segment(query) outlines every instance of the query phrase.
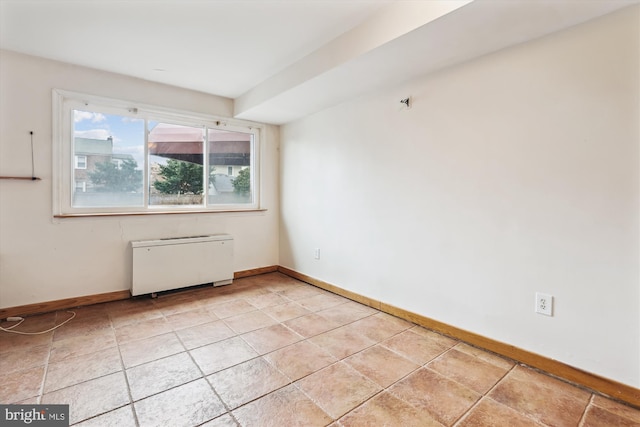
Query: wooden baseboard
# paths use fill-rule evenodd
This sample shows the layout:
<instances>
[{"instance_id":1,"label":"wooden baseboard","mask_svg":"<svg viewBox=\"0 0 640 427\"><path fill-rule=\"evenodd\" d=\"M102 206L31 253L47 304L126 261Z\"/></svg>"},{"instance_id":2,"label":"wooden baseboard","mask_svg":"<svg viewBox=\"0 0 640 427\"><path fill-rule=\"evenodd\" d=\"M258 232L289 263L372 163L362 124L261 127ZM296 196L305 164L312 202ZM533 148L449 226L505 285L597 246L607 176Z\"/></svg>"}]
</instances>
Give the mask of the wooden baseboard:
<instances>
[{"instance_id":1,"label":"wooden baseboard","mask_svg":"<svg viewBox=\"0 0 640 427\"><path fill-rule=\"evenodd\" d=\"M58 300L12 307L0 309L0 319L4 319L12 316L25 316L67 309L71 308L126 299L131 297L130 290L124 290L106 293L76 297ZM234 279L258 275L277 271L279 266L269 266L265 267L240 271L234 273Z\"/></svg>"},{"instance_id":2,"label":"wooden baseboard","mask_svg":"<svg viewBox=\"0 0 640 427\"><path fill-rule=\"evenodd\" d=\"M279 266L278 271L289 276L395 316L467 343L509 358L515 361L537 369L560 379L578 386L583 387L640 408L640 389L635 388L582 370L553 359L471 332L441 322L344 289L329 283L314 278L285 267Z\"/></svg>"},{"instance_id":3,"label":"wooden baseboard","mask_svg":"<svg viewBox=\"0 0 640 427\"><path fill-rule=\"evenodd\" d=\"M83 306L126 299L131 297L130 290L124 290L100 294L90 295L32 304L0 309L0 320L12 316L25 316L67 309L75 307Z\"/></svg>"},{"instance_id":4,"label":"wooden baseboard","mask_svg":"<svg viewBox=\"0 0 640 427\"><path fill-rule=\"evenodd\" d=\"M274 272L278 271L278 265L270 266L252 269L240 271L234 273L234 279L236 279L263 274Z\"/></svg>"}]
</instances>

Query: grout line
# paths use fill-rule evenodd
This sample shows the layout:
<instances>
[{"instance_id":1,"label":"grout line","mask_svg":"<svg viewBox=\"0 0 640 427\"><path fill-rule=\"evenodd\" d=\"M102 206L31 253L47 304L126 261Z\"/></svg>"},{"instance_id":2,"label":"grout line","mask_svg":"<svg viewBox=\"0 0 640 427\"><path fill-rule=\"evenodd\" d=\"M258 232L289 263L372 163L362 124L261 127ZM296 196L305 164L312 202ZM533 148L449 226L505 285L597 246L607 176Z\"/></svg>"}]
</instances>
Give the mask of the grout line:
<instances>
[{"instance_id":1,"label":"grout line","mask_svg":"<svg viewBox=\"0 0 640 427\"><path fill-rule=\"evenodd\" d=\"M49 372L49 365L53 348L53 338L57 330L52 330L48 345L49 349L44 366L44 370L41 383L39 392L36 401L37 404L41 404L44 393L45 386L47 377ZM54 325L57 323L58 311L56 311L54 321Z\"/></svg>"},{"instance_id":2,"label":"grout line","mask_svg":"<svg viewBox=\"0 0 640 427\"><path fill-rule=\"evenodd\" d=\"M592 393L588 402L585 408L578 424L578 427L583 427L586 420L587 413L595 398L595 394Z\"/></svg>"},{"instance_id":3,"label":"grout line","mask_svg":"<svg viewBox=\"0 0 640 427\"><path fill-rule=\"evenodd\" d=\"M140 425L136 410L135 409L134 402L129 381L125 366L124 361L120 347L121 343L119 343L115 332L115 325L114 325L110 315L108 315L111 328L113 332L119 357L121 367L127 389L127 391L129 398L129 405L133 414L134 421L137 427Z\"/></svg>"}]
</instances>

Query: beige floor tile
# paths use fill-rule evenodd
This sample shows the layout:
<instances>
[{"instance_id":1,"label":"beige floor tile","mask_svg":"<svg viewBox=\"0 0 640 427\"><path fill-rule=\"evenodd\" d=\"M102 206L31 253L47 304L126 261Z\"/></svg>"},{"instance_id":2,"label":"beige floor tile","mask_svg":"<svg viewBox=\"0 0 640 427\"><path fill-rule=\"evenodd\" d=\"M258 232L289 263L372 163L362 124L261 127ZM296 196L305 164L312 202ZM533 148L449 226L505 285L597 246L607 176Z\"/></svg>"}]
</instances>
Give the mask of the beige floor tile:
<instances>
[{"instance_id":1,"label":"beige floor tile","mask_svg":"<svg viewBox=\"0 0 640 427\"><path fill-rule=\"evenodd\" d=\"M112 347L96 352L65 359L59 362L51 363L48 366L44 388L44 393L46 393L67 387L110 374L123 370L119 353L117 347Z\"/></svg>"},{"instance_id":2,"label":"beige floor tile","mask_svg":"<svg viewBox=\"0 0 640 427\"><path fill-rule=\"evenodd\" d=\"M78 336L53 342L49 360L50 363L57 362L70 358L81 356L110 348L117 345L115 334L113 329L102 329L91 332L93 333L83 336Z\"/></svg>"},{"instance_id":3,"label":"beige floor tile","mask_svg":"<svg viewBox=\"0 0 640 427\"><path fill-rule=\"evenodd\" d=\"M389 386L420 367L419 365L380 345L376 345L349 357L344 360L348 364L362 374L384 388Z\"/></svg>"},{"instance_id":4,"label":"beige floor tile","mask_svg":"<svg viewBox=\"0 0 640 427\"><path fill-rule=\"evenodd\" d=\"M5 352L0 355L0 372L4 375L18 371L45 365L49 359L50 345L48 344L47 344L25 348L14 351Z\"/></svg>"},{"instance_id":5,"label":"beige floor tile","mask_svg":"<svg viewBox=\"0 0 640 427\"><path fill-rule=\"evenodd\" d=\"M33 335L23 335L0 331L0 355L10 352L27 349L43 345L50 345L51 343L54 332L50 332L45 334Z\"/></svg>"},{"instance_id":6,"label":"beige floor tile","mask_svg":"<svg viewBox=\"0 0 640 427\"><path fill-rule=\"evenodd\" d=\"M325 426L333 420L292 384L236 409L233 413L242 426L277 427L285 426L289 427L298 426L310 427L317 426Z\"/></svg>"},{"instance_id":7,"label":"beige floor tile","mask_svg":"<svg viewBox=\"0 0 640 427\"><path fill-rule=\"evenodd\" d=\"M119 346L122 358L125 368L128 368L155 360L178 353L183 352L185 348L180 341L174 331L169 333L126 343Z\"/></svg>"},{"instance_id":8,"label":"beige floor tile","mask_svg":"<svg viewBox=\"0 0 640 427\"><path fill-rule=\"evenodd\" d=\"M215 314L218 318L222 319L235 316L257 310L257 307L256 307L242 299L238 299L240 300L235 300L225 303L213 306L208 308L208 310Z\"/></svg>"},{"instance_id":9,"label":"beige floor tile","mask_svg":"<svg viewBox=\"0 0 640 427\"><path fill-rule=\"evenodd\" d=\"M288 299L293 301L311 297L318 295L323 291L318 289L311 286L307 286L299 284L287 287L281 291L277 291L278 294Z\"/></svg>"},{"instance_id":10,"label":"beige floor tile","mask_svg":"<svg viewBox=\"0 0 640 427\"><path fill-rule=\"evenodd\" d=\"M203 303L192 293L186 293L184 294L181 293L177 294L168 294L153 300L155 308L159 310L164 316L170 316L191 311L194 311L203 308Z\"/></svg>"},{"instance_id":11,"label":"beige floor tile","mask_svg":"<svg viewBox=\"0 0 640 427\"><path fill-rule=\"evenodd\" d=\"M0 388L0 403L7 404L20 402L30 398L39 396L43 383L45 372L45 366L41 366L25 370L18 371L5 375L0 375L0 384L3 384Z\"/></svg>"},{"instance_id":12,"label":"beige floor tile","mask_svg":"<svg viewBox=\"0 0 640 427\"><path fill-rule=\"evenodd\" d=\"M366 402L361 406L350 412L339 420L341 426L346 427L376 427L380 426L425 427L443 427L443 425L436 420L428 413L417 409L387 392L383 392L374 397Z\"/></svg>"},{"instance_id":13,"label":"beige floor tile","mask_svg":"<svg viewBox=\"0 0 640 427\"><path fill-rule=\"evenodd\" d=\"M601 408L613 413L629 419L640 425L640 409L634 408L612 400L598 395L594 395L592 401L593 405Z\"/></svg>"},{"instance_id":14,"label":"beige floor tile","mask_svg":"<svg viewBox=\"0 0 640 427\"><path fill-rule=\"evenodd\" d=\"M160 317L156 318L153 318L149 320L144 320L133 324L129 324L115 329L116 338L119 344L151 337L164 334L171 331L171 327L164 317Z\"/></svg>"},{"instance_id":15,"label":"beige floor tile","mask_svg":"<svg viewBox=\"0 0 640 427\"><path fill-rule=\"evenodd\" d=\"M443 347L450 348L458 344L459 342L458 340L448 337L444 335L425 328L417 325L415 325L409 330L412 332L427 338L442 345Z\"/></svg>"},{"instance_id":16,"label":"beige floor tile","mask_svg":"<svg viewBox=\"0 0 640 427\"><path fill-rule=\"evenodd\" d=\"M498 426L529 427L543 427L543 425L537 423L533 420L518 412L489 398L484 398L467 414L466 414L460 422L456 424L456 427L494 427Z\"/></svg>"},{"instance_id":17,"label":"beige floor tile","mask_svg":"<svg viewBox=\"0 0 640 427\"><path fill-rule=\"evenodd\" d=\"M209 344L223 340L236 335L222 320L179 330L176 333L184 345L188 349L192 349Z\"/></svg>"},{"instance_id":18,"label":"beige floor tile","mask_svg":"<svg viewBox=\"0 0 640 427\"><path fill-rule=\"evenodd\" d=\"M202 425L201 427L237 427L238 425L233 418L233 417L227 414L218 417Z\"/></svg>"},{"instance_id":19,"label":"beige floor tile","mask_svg":"<svg viewBox=\"0 0 640 427\"><path fill-rule=\"evenodd\" d=\"M72 309L77 314L72 320L55 330L54 333L53 341L58 341L64 339L89 335L98 330L106 329L110 329L112 326L110 318L105 309L92 309ZM70 316L67 312L58 312L58 324Z\"/></svg>"},{"instance_id":20,"label":"beige floor tile","mask_svg":"<svg viewBox=\"0 0 640 427\"><path fill-rule=\"evenodd\" d=\"M400 381L389 388L389 392L420 410L426 411L443 425L451 425L458 419L478 401L481 395L466 387L439 374L426 368L421 368Z\"/></svg>"},{"instance_id":21,"label":"beige floor tile","mask_svg":"<svg viewBox=\"0 0 640 427\"><path fill-rule=\"evenodd\" d=\"M389 338L414 326L410 323L385 313L378 313L371 316L355 321L351 327L358 328L361 333L373 341L380 342Z\"/></svg>"},{"instance_id":22,"label":"beige floor tile","mask_svg":"<svg viewBox=\"0 0 640 427\"><path fill-rule=\"evenodd\" d=\"M375 342L366 337L347 325L324 333L311 338L310 341L324 349L331 354L339 359L344 358L375 344Z\"/></svg>"},{"instance_id":23,"label":"beige floor tile","mask_svg":"<svg viewBox=\"0 0 640 427\"><path fill-rule=\"evenodd\" d=\"M102 414L130 403L126 383L123 372L119 372L95 379L42 395L42 403L70 404L70 420L71 424Z\"/></svg>"},{"instance_id":24,"label":"beige floor tile","mask_svg":"<svg viewBox=\"0 0 640 427\"><path fill-rule=\"evenodd\" d=\"M338 362L297 381L295 384L328 414L335 419L340 417L380 391L380 387L343 362Z\"/></svg>"},{"instance_id":25,"label":"beige floor tile","mask_svg":"<svg viewBox=\"0 0 640 427\"><path fill-rule=\"evenodd\" d=\"M286 303L268 307L262 309L262 311L270 316L279 322L283 322L292 319L306 315L311 313L310 311L304 308L298 304L293 302Z\"/></svg>"},{"instance_id":26,"label":"beige floor tile","mask_svg":"<svg viewBox=\"0 0 640 427\"><path fill-rule=\"evenodd\" d=\"M272 366L262 358L257 358L213 374L207 377L207 378L223 401L232 409L251 401L280 388L288 384L289 382L288 378L279 372Z\"/></svg>"},{"instance_id":27,"label":"beige floor tile","mask_svg":"<svg viewBox=\"0 0 640 427\"><path fill-rule=\"evenodd\" d=\"M489 397L501 403L527 415L539 422L559 426L574 426L578 424L590 398L589 393L558 380L521 366L517 366L490 392Z\"/></svg>"},{"instance_id":28,"label":"beige floor tile","mask_svg":"<svg viewBox=\"0 0 640 427\"><path fill-rule=\"evenodd\" d=\"M590 405L587 409L583 422L580 426L585 427L637 427L639 424L635 421L604 409L598 406Z\"/></svg>"},{"instance_id":29,"label":"beige floor tile","mask_svg":"<svg viewBox=\"0 0 640 427\"><path fill-rule=\"evenodd\" d=\"M329 320L317 314L310 314L295 318L284 322L285 325L304 337L308 338L336 328L340 326L339 323Z\"/></svg>"},{"instance_id":30,"label":"beige floor tile","mask_svg":"<svg viewBox=\"0 0 640 427\"><path fill-rule=\"evenodd\" d=\"M119 408L93 418L88 419L78 424L75 424L74 427L135 427L137 426L134 415L132 405L128 405L123 407Z\"/></svg>"},{"instance_id":31,"label":"beige floor tile","mask_svg":"<svg viewBox=\"0 0 640 427\"><path fill-rule=\"evenodd\" d=\"M204 308L168 315L164 315L167 321L173 330L178 330L202 324L209 323L219 319L213 313Z\"/></svg>"},{"instance_id":32,"label":"beige floor tile","mask_svg":"<svg viewBox=\"0 0 640 427\"><path fill-rule=\"evenodd\" d=\"M337 359L324 350L308 341L302 341L297 343L275 351L264 356L264 358L293 381L297 380L323 368L337 361Z\"/></svg>"},{"instance_id":33,"label":"beige floor tile","mask_svg":"<svg viewBox=\"0 0 640 427\"><path fill-rule=\"evenodd\" d=\"M189 355L185 352L154 361L128 369L126 373L128 380L129 386L133 400L136 401L152 395L186 383L201 377L202 374Z\"/></svg>"},{"instance_id":34,"label":"beige floor tile","mask_svg":"<svg viewBox=\"0 0 640 427\"><path fill-rule=\"evenodd\" d=\"M472 346L463 342L460 342L454 346L455 350L468 354L503 369L508 370L512 368L515 364L513 361L481 349Z\"/></svg>"},{"instance_id":35,"label":"beige floor tile","mask_svg":"<svg viewBox=\"0 0 640 427\"><path fill-rule=\"evenodd\" d=\"M129 307L125 309L117 311L109 311L109 316L111 320L113 327L118 328L164 317L161 311L156 309L151 305L142 304Z\"/></svg>"},{"instance_id":36,"label":"beige floor tile","mask_svg":"<svg viewBox=\"0 0 640 427\"><path fill-rule=\"evenodd\" d=\"M263 309L265 308L284 304L288 302L288 300L277 294L272 292L268 292L263 294L257 295L246 296L244 299L249 303L259 309Z\"/></svg>"},{"instance_id":37,"label":"beige floor tile","mask_svg":"<svg viewBox=\"0 0 640 427\"><path fill-rule=\"evenodd\" d=\"M330 293L328 294L320 294L296 300L297 303L306 309L310 311L314 312L333 307L337 305L343 304L350 301L347 299Z\"/></svg>"},{"instance_id":38,"label":"beige floor tile","mask_svg":"<svg viewBox=\"0 0 640 427\"><path fill-rule=\"evenodd\" d=\"M411 330L408 330L380 343L384 346L396 352L415 363L422 365L432 360L449 349L451 345L445 345L438 338L424 336L416 333Z\"/></svg>"},{"instance_id":39,"label":"beige floor tile","mask_svg":"<svg viewBox=\"0 0 640 427\"><path fill-rule=\"evenodd\" d=\"M258 356L257 352L248 345L244 340L239 337L234 337L191 350L190 352L195 361L205 375L208 375L234 366Z\"/></svg>"},{"instance_id":40,"label":"beige floor tile","mask_svg":"<svg viewBox=\"0 0 640 427\"><path fill-rule=\"evenodd\" d=\"M214 393L208 383L203 378L138 401L133 404L141 427L186 427L199 425L215 418L226 412L222 403Z\"/></svg>"},{"instance_id":41,"label":"beige floor tile","mask_svg":"<svg viewBox=\"0 0 640 427\"><path fill-rule=\"evenodd\" d=\"M344 325L377 313L377 311L363 305L353 302L349 302L316 312L321 316L327 319L335 322L340 325Z\"/></svg>"},{"instance_id":42,"label":"beige floor tile","mask_svg":"<svg viewBox=\"0 0 640 427\"><path fill-rule=\"evenodd\" d=\"M259 311L251 312L228 318L223 320L228 326L238 334L242 334L248 332L266 327L277 323L274 319Z\"/></svg>"},{"instance_id":43,"label":"beige floor tile","mask_svg":"<svg viewBox=\"0 0 640 427\"><path fill-rule=\"evenodd\" d=\"M450 350L428 363L426 366L435 371L462 384L479 393L483 394L490 390L508 371L508 369L502 368L471 355L467 353L458 351L455 348Z\"/></svg>"},{"instance_id":44,"label":"beige floor tile","mask_svg":"<svg viewBox=\"0 0 640 427\"><path fill-rule=\"evenodd\" d=\"M247 333L241 336L246 342L260 354L265 354L294 343L300 341L302 337L289 329L280 324L276 324L271 326Z\"/></svg>"}]
</instances>

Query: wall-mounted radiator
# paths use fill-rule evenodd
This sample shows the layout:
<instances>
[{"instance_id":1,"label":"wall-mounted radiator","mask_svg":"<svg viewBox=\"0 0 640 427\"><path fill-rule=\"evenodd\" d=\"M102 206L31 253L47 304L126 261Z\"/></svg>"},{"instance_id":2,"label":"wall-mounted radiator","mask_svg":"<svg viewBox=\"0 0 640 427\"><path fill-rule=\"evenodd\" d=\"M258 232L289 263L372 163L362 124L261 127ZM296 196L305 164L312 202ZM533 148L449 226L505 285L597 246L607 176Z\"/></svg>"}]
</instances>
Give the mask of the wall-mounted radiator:
<instances>
[{"instance_id":1,"label":"wall-mounted radiator","mask_svg":"<svg viewBox=\"0 0 640 427\"><path fill-rule=\"evenodd\" d=\"M233 239L230 235L221 234L217 235L138 241L131 241L133 252L133 277L131 291L133 296L181 288L196 285L212 283L216 286L231 284L233 277Z\"/></svg>"}]
</instances>

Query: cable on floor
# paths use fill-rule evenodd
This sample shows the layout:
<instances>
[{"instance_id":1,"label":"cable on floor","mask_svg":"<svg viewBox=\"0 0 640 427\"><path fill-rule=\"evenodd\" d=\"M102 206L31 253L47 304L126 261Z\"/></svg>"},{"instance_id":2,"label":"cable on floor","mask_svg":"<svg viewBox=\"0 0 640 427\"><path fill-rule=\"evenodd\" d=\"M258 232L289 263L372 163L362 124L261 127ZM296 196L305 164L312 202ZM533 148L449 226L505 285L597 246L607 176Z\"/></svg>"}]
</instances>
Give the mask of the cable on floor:
<instances>
[{"instance_id":1,"label":"cable on floor","mask_svg":"<svg viewBox=\"0 0 640 427\"><path fill-rule=\"evenodd\" d=\"M23 318L20 319L17 324L11 326L6 328L0 326L0 330L6 332L24 335L35 335L44 334L52 331L62 326L72 320L76 315L76 313L72 311L66 311L67 313L71 313L72 315L70 318L59 324L55 326L44 331L32 332L25 332L12 330L16 327L23 323L25 319Z\"/></svg>"}]
</instances>

